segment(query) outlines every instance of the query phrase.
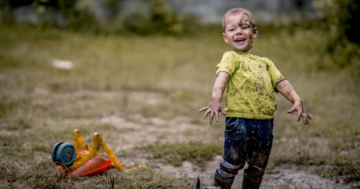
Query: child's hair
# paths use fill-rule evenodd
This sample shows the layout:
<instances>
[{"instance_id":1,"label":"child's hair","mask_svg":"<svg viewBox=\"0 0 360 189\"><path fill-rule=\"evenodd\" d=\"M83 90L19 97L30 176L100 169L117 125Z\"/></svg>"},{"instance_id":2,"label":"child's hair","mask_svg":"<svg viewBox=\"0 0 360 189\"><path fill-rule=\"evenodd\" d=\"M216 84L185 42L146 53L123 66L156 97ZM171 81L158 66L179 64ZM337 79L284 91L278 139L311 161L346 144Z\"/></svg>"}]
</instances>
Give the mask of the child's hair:
<instances>
[{"instance_id":1,"label":"child's hair","mask_svg":"<svg viewBox=\"0 0 360 189\"><path fill-rule=\"evenodd\" d=\"M229 10L224 14L222 22L223 31L225 32L226 22L225 24L226 19L228 16L233 15L233 16L238 14L243 13L249 17L251 26L254 30L255 26L255 21L252 13L248 10L244 8L236 7L238 8L233 8Z\"/></svg>"}]
</instances>

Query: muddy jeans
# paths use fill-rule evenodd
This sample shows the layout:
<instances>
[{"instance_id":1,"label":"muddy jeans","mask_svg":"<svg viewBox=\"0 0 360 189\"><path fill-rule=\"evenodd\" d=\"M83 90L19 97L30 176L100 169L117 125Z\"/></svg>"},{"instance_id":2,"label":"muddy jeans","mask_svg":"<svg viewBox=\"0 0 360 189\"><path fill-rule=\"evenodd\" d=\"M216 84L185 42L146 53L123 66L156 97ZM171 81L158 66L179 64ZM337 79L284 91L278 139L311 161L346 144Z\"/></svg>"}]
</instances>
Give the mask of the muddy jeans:
<instances>
[{"instance_id":1,"label":"muddy jeans","mask_svg":"<svg viewBox=\"0 0 360 189\"><path fill-rule=\"evenodd\" d=\"M247 161L248 167L244 169L243 183L242 186L243 189L254 188L259 188L263 177L270 153L272 147L273 135L273 120L259 120L227 117L225 122L226 122L224 149L224 153L222 161L219 168L215 171L215 186L221 186L222 189L230 189L235 176L239 170L243 168Z\"/></svg>"}]
</instances>

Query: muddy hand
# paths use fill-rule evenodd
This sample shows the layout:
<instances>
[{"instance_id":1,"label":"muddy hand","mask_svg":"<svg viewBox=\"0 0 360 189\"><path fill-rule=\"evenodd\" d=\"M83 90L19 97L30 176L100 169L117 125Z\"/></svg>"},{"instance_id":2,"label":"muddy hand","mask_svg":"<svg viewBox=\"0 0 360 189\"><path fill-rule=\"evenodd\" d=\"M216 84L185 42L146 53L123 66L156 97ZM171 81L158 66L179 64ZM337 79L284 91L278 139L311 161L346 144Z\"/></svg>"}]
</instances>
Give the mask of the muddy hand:
<instances>
[{"instance_id":1,"label":"muddy hand","mask_svg":"<svg viewBox=\"0 0 360 189\"><path fill-rule=\"evenodd\" d=\"M304 124L309 124L310 119L312 119L312 117L306 113L304 112L302 103L301 101L299 102L295 102L293 107L289 110L286 112L290 113L297 112L297 120L299 123L301 116L303 119L303 124L306 125Z\"/></svg>"},{"instance_id":2,"label":"muddy hand","mask_svg":"<svg viewBox=\"0 0 360 189\"><path fill-rule=\"evenodd\" d=\"M209 120L209 124L212 124L214 116L217 122L219 121L219 112L220 112L224 115L226 115L226 113L221 103L213 103L211 102L208 106L200 109L199 112L205 111L203 118L204 119L210 114Z\"/></svg>"}]
</instances>

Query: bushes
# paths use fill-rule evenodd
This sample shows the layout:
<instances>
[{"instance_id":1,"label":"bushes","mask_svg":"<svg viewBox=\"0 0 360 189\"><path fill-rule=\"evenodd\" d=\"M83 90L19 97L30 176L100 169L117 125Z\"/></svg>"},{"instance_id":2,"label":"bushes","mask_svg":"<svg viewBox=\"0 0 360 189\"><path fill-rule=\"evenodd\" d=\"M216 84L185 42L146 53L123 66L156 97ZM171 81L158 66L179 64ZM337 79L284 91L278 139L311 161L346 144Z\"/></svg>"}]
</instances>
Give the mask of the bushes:
<instances>
[{"instance_id":1,"label":"bushes","mask_svg":"<svg viewBox=\"0 0 360 189\"><path fill-rule=\"evenodd\" d=\"M38 26L56 26L64 27L71 30L84 32L103 33L121 33L128 32L143 35L152 35L156 34L167 35L180 35L192 33L196 23L194 16L180 14L168 6L166 0L144 0L134 1L130 4L141 4L141 6L134 6L133 10L129 12L129 3L124 1L116 0L101 0L97 1L71 0L33 0L25 2L13 1L6 1L0 7L0 13L5 12L6 7L9 7L12 12L16 7L29 5L33 8L34 14L39 15L39 20L31 24ZM66 24L60 24L55 21L59 16L54 15L54 13L63 15L66 19ZM6 20L12 20L12 14L8 14ZM96 13L100 11L101 13Z\"/></svg>"},{"instance_id":2,"label":"bushes","mask_svg":"<svg viewBox=\"0 0 360 189\"><path fill-rule=\"evenodd\" d=\"M180 35L186 33L191 33L195 25L195 18L189 15L184 15L178 14L175 10L170 8L166 6L166 0L147 0L149 7L148 11L146 13L142 12L134 12L124 16L121 22L123 26L127 31L131 31L142 35L153 34L176 35Z\"/></svg>"},{"instance_id":3,"label":"bushes","mask_svg":"<svg viewBox=\"0 0 360 189\"><path fill-rule=\"evenodd\" d=\"M356 69L360 69L360 63L355 59L359 59L360 46L360 37L358 37L358 33L360 32L360 28L356 21L360 19L360 2L355 0L316 0L313 5L320 10L323 16L321 21L323 30L328 31L328 40L325 45L324 51L330 54L331 58L337 67L343 68L348 66L352 66ZM322 69L324 65L320 63L318 68Z\"/></svg>"}]
</instances>

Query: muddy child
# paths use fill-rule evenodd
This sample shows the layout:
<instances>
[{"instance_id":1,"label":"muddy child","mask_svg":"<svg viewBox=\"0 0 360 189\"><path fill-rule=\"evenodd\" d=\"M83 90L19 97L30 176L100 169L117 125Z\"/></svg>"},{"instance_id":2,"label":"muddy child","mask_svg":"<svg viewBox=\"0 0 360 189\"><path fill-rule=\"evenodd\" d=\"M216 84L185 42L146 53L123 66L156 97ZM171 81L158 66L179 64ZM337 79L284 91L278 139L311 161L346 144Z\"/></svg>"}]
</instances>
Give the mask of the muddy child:
<instances>
[{"instance_id":1,"label":"muddy child","mask_svg":"<svg viewBox=\"0 0 360 189\"><path fill-rule=\"evenodd\" d=\"M226 116L225 123L225 129L224 152L222 161L219 168L215 172L214 184L224 189L230 189L235 176L239 170L244 168L246 162L247 166L244 170L242 188L259 188L268 162L273 140L273 134L274 112L277 107L275 100L274 92L279 92L294 105L287 113L297 112L297 122L302 118L304 124L309 124L310 116L304 112L302 101L291 84L280 72L275 66L273 62L267 58L257 56L252 54L253 40L257 37L258 33L252 13L248 10L243 8L233 8L224 15L222 23L223 27L223 38L225 42L232 47L233 51L225 52L220 63L216 67L216 79L213 90L210 104L198 111L205 111L203 118L204 120L209 114L209 123L211 124L215 116L217 122L219 119L219 112ZM224 108L221 102L225 88L226 90L226 108Z\"/></svg>"}]
</instances>

